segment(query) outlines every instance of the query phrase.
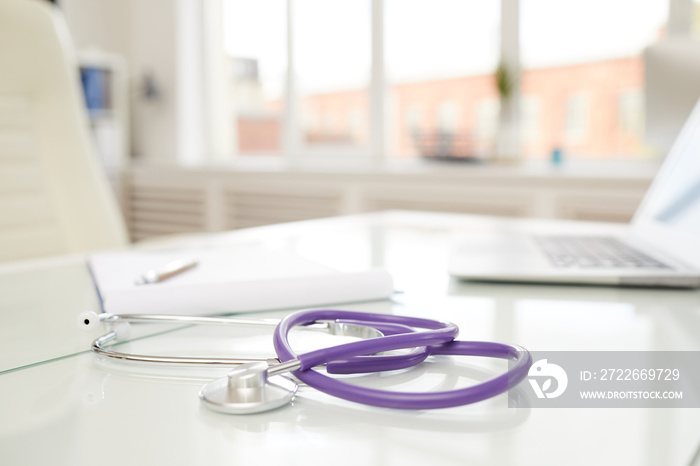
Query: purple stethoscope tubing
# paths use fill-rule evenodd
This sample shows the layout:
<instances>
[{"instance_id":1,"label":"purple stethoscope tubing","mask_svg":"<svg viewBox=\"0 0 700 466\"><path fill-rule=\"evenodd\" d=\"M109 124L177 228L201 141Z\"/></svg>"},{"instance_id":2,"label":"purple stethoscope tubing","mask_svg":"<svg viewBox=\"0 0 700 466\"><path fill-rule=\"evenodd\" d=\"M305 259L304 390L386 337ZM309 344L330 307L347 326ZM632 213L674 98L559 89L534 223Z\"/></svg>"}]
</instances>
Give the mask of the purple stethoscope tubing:
<instances>
[{"instance_id":1,"label":"purple stethoscope tubing","mask_svg":"<svg viewBox=\"0 0 700 466\"><path fill-rule=\"evenodd\" d=\"M491 342L453 341L459 330L454 324L412 317L333 310L309 310L291 314L282 320L275 330L273 340L276 352L281 362L298 359L302 365L293 374L302 381L318 390L333 396L363 404L388 408L421 410L453 407L482 401L502 393L521 382L527 375L532 362L529 352L520 346ZM333 361L342 361L347 366L353 359L365 368L361 372L386 370L371 364L372 356L367 356L378 352L425 346L430 354L478 356L513 360L507 372L477 385L448 391L417 393L379 390L350 384L309 369ZM404 325L428 330L397 334L354 342L296 355L288 340L289 331L296 326L306 325L321 320L353 320L372 327L374 322Z\"/></svg>"},{"instance_id":2,"label":"purple stethoscope tubing","mask_svg":"<svg viewBox=\"0 0 700 466\"><path fill-rule=\"evenodd\" d=\"M391 354L387 355L375 354L369 356L361 355L348 357L348 352L343 353L345 358L332 360L326 363L326 372L333 374L353 374L388 371L408 368L423 362L431 353L428 346L418 346L403 354ZM385 336L416 332L413 328L407 325L397 323L381 322L376 320L366 321L347 319L335 319L339 322L363 326L367 326L379 331ZM450 335L454 332L455 337L458 328L448 330Z\"/></svg>"}]
</instances>

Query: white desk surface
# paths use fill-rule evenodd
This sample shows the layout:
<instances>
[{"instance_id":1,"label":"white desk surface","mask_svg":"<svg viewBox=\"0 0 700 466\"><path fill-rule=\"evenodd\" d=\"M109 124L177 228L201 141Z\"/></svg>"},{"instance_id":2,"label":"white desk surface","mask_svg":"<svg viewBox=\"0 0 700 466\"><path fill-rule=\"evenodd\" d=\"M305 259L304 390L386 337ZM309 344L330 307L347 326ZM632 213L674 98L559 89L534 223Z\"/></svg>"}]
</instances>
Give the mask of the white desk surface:
<instances>
[{"instance_id":1,"label":"white desk surface","mask_svg":"<svg viewBox=\"0 0 700 466\"><path fill-rule=\"evenodd\" d=\"M434 411L405 412L365 407L330 398L304 386L292 406L259 415L233 416L211 412L201 405L196 394L206 381L224 374L226 370L169 368L100 360L87 349L95 334L80 333L75 324L77 313L97 308L96 298L82 257L72 257L0 266L0 465L244 464L337 465L592 465L690 465L700 442L700 409L508 409L505 396L471 406ZM169 248L184 244L216 247L251 244L289 250L344 270L375 266L387 266L404 295L397 300L336 307L423 316L453 321L461 327L460 339L491 340L518 343L532 350L700 350L700 291L472 283L454 281L445 272L450 232L456 228L471 228L489 220L470 216L394 212L296 223L193 238L175 238L139 247ZM263 355L273 352L268 331L205 327L159 333L127 344L132 351L193 354L238 352ZM446 363L436 363L425 369L425 388L456 383L439 371ZM402 384L373 378L371 384ZM279 311L259 314L268 318L285 314ZM151 335L161 328L148 327Z\"/></svg>"}]
</instances>

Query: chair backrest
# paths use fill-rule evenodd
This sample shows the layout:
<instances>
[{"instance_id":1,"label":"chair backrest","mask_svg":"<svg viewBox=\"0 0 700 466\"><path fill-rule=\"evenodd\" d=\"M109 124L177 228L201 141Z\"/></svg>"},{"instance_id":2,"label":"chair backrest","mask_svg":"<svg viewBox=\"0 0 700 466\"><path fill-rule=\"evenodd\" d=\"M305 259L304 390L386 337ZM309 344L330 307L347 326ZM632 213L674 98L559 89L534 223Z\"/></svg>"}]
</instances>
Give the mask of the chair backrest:
<instances>
[{"instance_id":1,"label":"chair backrest","mask_svg":"<svg viewBox=\"0 0 700 466\"><path fill-rule=\"evenodd\" d=\"M80 92L78 67L67 28L60 11L46 0L0 0L0 261L32 257L121 247L128 243L125 226L114 195L98 162L91 143L87 115Z\"/></svg>"}]
</instances>

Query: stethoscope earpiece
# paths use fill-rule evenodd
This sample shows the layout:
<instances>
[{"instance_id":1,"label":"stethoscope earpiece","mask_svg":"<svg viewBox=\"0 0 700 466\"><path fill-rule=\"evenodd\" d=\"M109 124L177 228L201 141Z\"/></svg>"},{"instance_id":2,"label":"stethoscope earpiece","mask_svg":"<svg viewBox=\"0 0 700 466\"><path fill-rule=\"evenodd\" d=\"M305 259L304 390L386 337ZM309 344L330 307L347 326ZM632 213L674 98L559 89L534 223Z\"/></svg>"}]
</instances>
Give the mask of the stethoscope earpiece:
<instances>
[{"instance_id":1,"label":"stethoscope earpiece","mask_svg":"<svg viewBox=\"0 0 700 466\"><path fill-rule=\"evenodd\" d=\"M122 322L115 325L112 330L115 334L116 340L127 340L131 338L132 332L132 328L130 324L126 322Z\"/></svg>"},{"instance_id":2,"label":"stethoscope earpiece","mask_svg":"<svg viewBox=\"0 0 700 466\"><path fill-rule=\"evenodd\" d=\"M76 322L79 328L84 331L92 331L96 329L100 326L101 321L98 314L92 311L86 311L79 314L77 318Z\"/></svg>"},{"instance_id":3,"label":"stethoscope earpiece","mask_svg":"<svg viewBox=\"0 0 700 466\"><path fill-rule=\"evenodd\" d=\"M131 326L128 322L124 321L115 320L113 314L98 314L92 311L85 311L78 315L76 322L81 331L91 332L100 327L103 322L113 322L115 326L110 330L114 334L113 339L118 340L126 340L130 338L132 333Z\"/></svg>"}]
</instances>

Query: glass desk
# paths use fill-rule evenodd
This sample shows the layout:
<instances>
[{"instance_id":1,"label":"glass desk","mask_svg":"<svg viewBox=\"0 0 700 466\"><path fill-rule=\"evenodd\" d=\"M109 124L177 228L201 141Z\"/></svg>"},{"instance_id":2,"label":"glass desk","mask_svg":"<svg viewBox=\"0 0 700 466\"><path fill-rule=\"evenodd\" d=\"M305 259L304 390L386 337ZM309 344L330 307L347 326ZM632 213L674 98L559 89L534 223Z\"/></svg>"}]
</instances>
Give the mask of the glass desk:
<instances>
[{"instance_id":1,"label":"glass desk","mask_svg":"<svg viewBox=\"0 0 700 466\"><path fill-rule=\"evenodd\" d=\"M620 465L691 465L700 441L700 409L508 409L506 395L474 405L435 411L406 412L366 407L332 398L304 386L291 406L260 415L230 416L208 411L196 397L203 384L226 373L226 369L168 367L101 360L89 351L90 342L100 333L84 334L75 324L78 313L99 306L83 256L0 265L0 464L250 464L487 465ZM290 251L344 271L384 265L392 274L400 293L392 300L336 306L341 309L396 313L453 321L461 327L460 339L511 342L533 350L700 351L700 292L696 290L660 290L458 282L445 273L451 232L491 221L483 217L403 212L390 212L295 223L217 234L161 239L137 248L218 247L254 245ZM125 344L125 349L162 354L242 354L272 356L270 330L183 326L174 329L158 326L138 329L134 341ZM469 380L478 370L464 362L438 361L394 377L365 377L364 382L386 388L446 389ZM280 317L290 310L256 313L260 317Z\"/></svg>"}]
</instances>

